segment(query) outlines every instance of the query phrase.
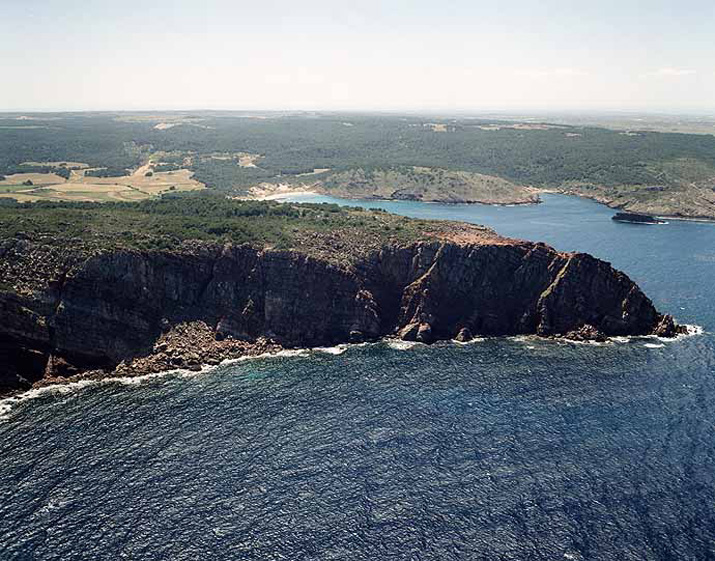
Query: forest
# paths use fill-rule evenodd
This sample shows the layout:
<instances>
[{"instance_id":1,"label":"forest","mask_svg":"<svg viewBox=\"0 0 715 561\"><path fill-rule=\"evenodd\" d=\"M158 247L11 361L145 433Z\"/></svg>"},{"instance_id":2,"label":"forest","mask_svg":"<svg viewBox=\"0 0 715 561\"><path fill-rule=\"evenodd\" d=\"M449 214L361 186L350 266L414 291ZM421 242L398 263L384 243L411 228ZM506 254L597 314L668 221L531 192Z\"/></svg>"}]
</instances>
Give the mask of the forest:
<instances>
[{"instance_id":1,"label":"forest","mask_svg":"<svg viewBox=\"0 0 715 561\"><path fill-rule=\"evenodd\" d=\"M141 164L154 153L170 155L161 162L169 169L181 165L195 171L195 178L216 190L239 191L264 181L298 182L297 176L318 169L342 170L424 166L494 175L519 184L540 187L558 187L565 184L584 183L606 187L627 186L668 186L715 177L715 137L707 135L609 130L590 126L551 125L542 123L514 123L467 118L439 119L418 116L312 113L250 115L243 113L202 112L187 114L140 114L76 113L27 116L0 114L0 175L18 173L23 162L77 161L105 170L87 172L100 176L118 175ZM260 156L255 167L238 165L234 159L210 155L240 153ZM156 127L165 121L169 126Z\"/></svg>"}]
</instances>

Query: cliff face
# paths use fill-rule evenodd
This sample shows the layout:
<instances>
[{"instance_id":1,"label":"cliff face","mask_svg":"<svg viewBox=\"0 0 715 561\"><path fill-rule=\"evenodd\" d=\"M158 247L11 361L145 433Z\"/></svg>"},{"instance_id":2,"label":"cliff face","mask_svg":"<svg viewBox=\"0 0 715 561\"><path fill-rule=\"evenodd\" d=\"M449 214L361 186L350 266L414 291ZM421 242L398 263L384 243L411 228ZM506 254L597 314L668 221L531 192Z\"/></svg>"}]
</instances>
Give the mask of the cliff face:
<instances>
[{"instance_id":1,"label":"cliff face","mask_svg":"<svg viewBox=\"0 0 715 561\"><path fill-rule=\"evenodd\" d=\"M25 240L8 240L0 248L0 259L3 263L0 280L0 387L24 387L46 375L95 368L111 369L123 360L149 353L160 335L179 323L201 320L213 328L217 336L252 340L265 335L286 346L320 346L393 334L426 342L458 336L526 334L563 335L580 329L610 335L661 333L668 336L675 328L671 320L658 314L650 301L628 277L589 255L559 253L545 245L501 240L490 243L419 242L405 247L389 246L346 268L296 252L263 251L247 246L197 245L173 252L115 251L80 257L67 250L60 255ZM23 271L36 270L43 264L47 268L41 281L23 284Z\"/></svg>"}]
</instances>

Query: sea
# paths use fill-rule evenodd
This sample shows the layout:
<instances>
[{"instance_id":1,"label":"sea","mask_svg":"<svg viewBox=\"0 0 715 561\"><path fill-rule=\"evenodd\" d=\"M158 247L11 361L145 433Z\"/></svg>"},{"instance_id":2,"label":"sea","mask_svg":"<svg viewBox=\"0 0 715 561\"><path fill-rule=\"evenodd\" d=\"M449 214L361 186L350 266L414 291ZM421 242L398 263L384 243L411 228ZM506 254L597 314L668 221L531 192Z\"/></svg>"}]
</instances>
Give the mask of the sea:
<instances>
[{"instance_id":1,"label":"sea","mask_svg":"<svg viewBox=\"0 0 715 561\"><path fill-rule=\"evenodd\" d=\"M485 338L466 344L443 342L429 346L393 341L309 350L294 350L191 372L177 371L139 378L121 378L31 391L0 402L0 560L14 560L587 560L715 560L715 224L672 220L659 226L613 222L613 210L585 199L547 193L540 205L505 207L408 202L344 201L318 196L296 196L297 201L328 202L375 207L410 216L467 221L492 227L503 235L547 242L558 249L588 252L606 260L638 282L659 309L698 329L696 334L672 340L627 337L601 344L560 342L529 337Z\"/></svg>"}]
</instances>

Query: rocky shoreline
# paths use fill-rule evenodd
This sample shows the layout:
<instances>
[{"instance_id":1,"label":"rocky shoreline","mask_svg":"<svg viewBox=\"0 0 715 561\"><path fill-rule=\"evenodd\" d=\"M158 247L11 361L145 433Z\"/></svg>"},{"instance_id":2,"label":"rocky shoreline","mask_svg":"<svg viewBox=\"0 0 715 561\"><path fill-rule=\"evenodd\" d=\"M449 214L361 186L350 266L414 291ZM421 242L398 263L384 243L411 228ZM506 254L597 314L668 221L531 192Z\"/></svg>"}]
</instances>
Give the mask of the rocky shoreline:
<instances>
[{"instance_id":1,"label":"rocky shoreline","mask_svg":"<svg viewBox=\"0 0 715 561\"><path fill-rule=\"evenodd\" d=\"M623 200L619 197L600 192L591 192L571 187L564 187L560 188L541 188L540 193L553 193L579 197L591 200L618 211L640 214L647 214L653 216L657 219L715 223L715 214L712 210L712 204L705 208L711 210L710 214L701 213L703 208L694 209L690 212L682 213L664 203L658 204L645 204L635 200Z\"/></svg>"},{"instance_id":2,"label":"rocky shoreline","mask_svg":"<svg viewBox=\"0 0 715 561\"><path fill-rule=\"evenodd\" d=\"M598 341L613 336L636 335L676 336L684 331L670 316L658 314L651 302L627 276L588 254L561 253L543 244L501 238L483 230L462 228L442 231L441 239L385 246L348 262L330 260L335 240L329 239L323 251L272 250L243 245L192 243L173 250L109 250L85 255L71 249L50 247L27 239L6 240L0 247L0 311L5 321L0 326L0 386L4 391L69 380L138 375L180 368L194 370L231 358L255 356L288 348L324 347L349 342L373 341L389 336L426 343L453 339L464 341L483 336L534 335Z\"/></svg>"},{"instance_id":3,"label":"rocky shoreline","mask_svg":"<svg viewBox=\"0 0 715 561\"><path fill-rule=\"evenodd\" d=\"M101 381L116 378L139 378L180 369L197 372L207 367L215 367L228 360L252 358L276 354L287 349L277 343L263 337L251 342L232 339L217 339L212 329L204 321L178 325L159 339L150 354L124 361L111 370L91 370L73 373L71 369L63 371L63 376L58 373L63 366L56 360L51 364L47 375L31 385L35 389L84 381ZM560 336L539 337L545 340L566 341L581 343L607 343L612 339L591 325L586 326ZM684 325L677 325L671 316L664 316L653 335L659 337L670 338L697 333ZM432 342L417 329L416 336L412 336L413 325L396 336L389 337L384 340L401 340L428 343ZM463 328L453 340L463 344L479 338L472 335L468 328Z\"/></svg>"},{"instance_id":4,"label":"rocky shoreline","mask_svg":"<svg viewBox=\"0 0 715 561\"><path fill-rule=\"evenodd\" d=\"M254 341L242 341L231 338L217 339L214 331L203 321L179 324L159 338L150 352L144 356L127 359L111 369L99 369L79 371L61 359L53 357L48 363L46 374L31 387L36 388L85 380L101 380L114 377L138 377L168 371L174 369L185 369L191 371L198 371L207 366L216 366L226 360L258 356L283 350L282 346L262 336Z\"/></svg>"},{"instance_id":5,"label":"rocky shoreline","mask_svg":"<svg viewBox=\"0 0 715 561\"><path fill-rule=\"evenodd\" d=\"M252 200L279 201L296 196L326 196L348 201L391 202L400 201L414 201L429 204L435 204L456 205L460 204L494 206L501 207L535 205L543 202L538 195L532 200L524 200L516 199L512 201L500 202L466 198L430 198L404 197L388 197L372 195L368 193L353 194L349 193L336 193L321 187L313 186L305 186L295 189L277 189L273 191L266 187L258 191L251 191L249 195L235 198L239 200Z\"/></svg>"}]
</instances>

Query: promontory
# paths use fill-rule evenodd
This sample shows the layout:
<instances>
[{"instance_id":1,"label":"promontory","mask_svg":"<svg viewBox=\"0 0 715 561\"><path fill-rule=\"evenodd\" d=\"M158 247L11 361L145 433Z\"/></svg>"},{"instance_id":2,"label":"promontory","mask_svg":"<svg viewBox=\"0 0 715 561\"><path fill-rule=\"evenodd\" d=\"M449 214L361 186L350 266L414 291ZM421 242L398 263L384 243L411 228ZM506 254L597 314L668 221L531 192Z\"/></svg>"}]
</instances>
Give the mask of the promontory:
<instances>
[{"instance_id":1,"label":"promontory","mask_svg":"<svg viewBox=\"0 0 715 561\"><path fill-rule=\"evenodd\" d=\"M184 368L196 369L229 358L281 348L322 346L373 340L387 336L429 343L438 340L523 334L588 339L627 335L674 335L681 331L670 316L660 314L635 283L607 263L584 253L562 253L544 244L505 238L486 228L466 224L408 219L383 212L325 204L287 204L237 201L218 196L187 196L130 203L14 203L0 205L0 385L4 391L57 381Z\"/></svg>"}]
</instances>

